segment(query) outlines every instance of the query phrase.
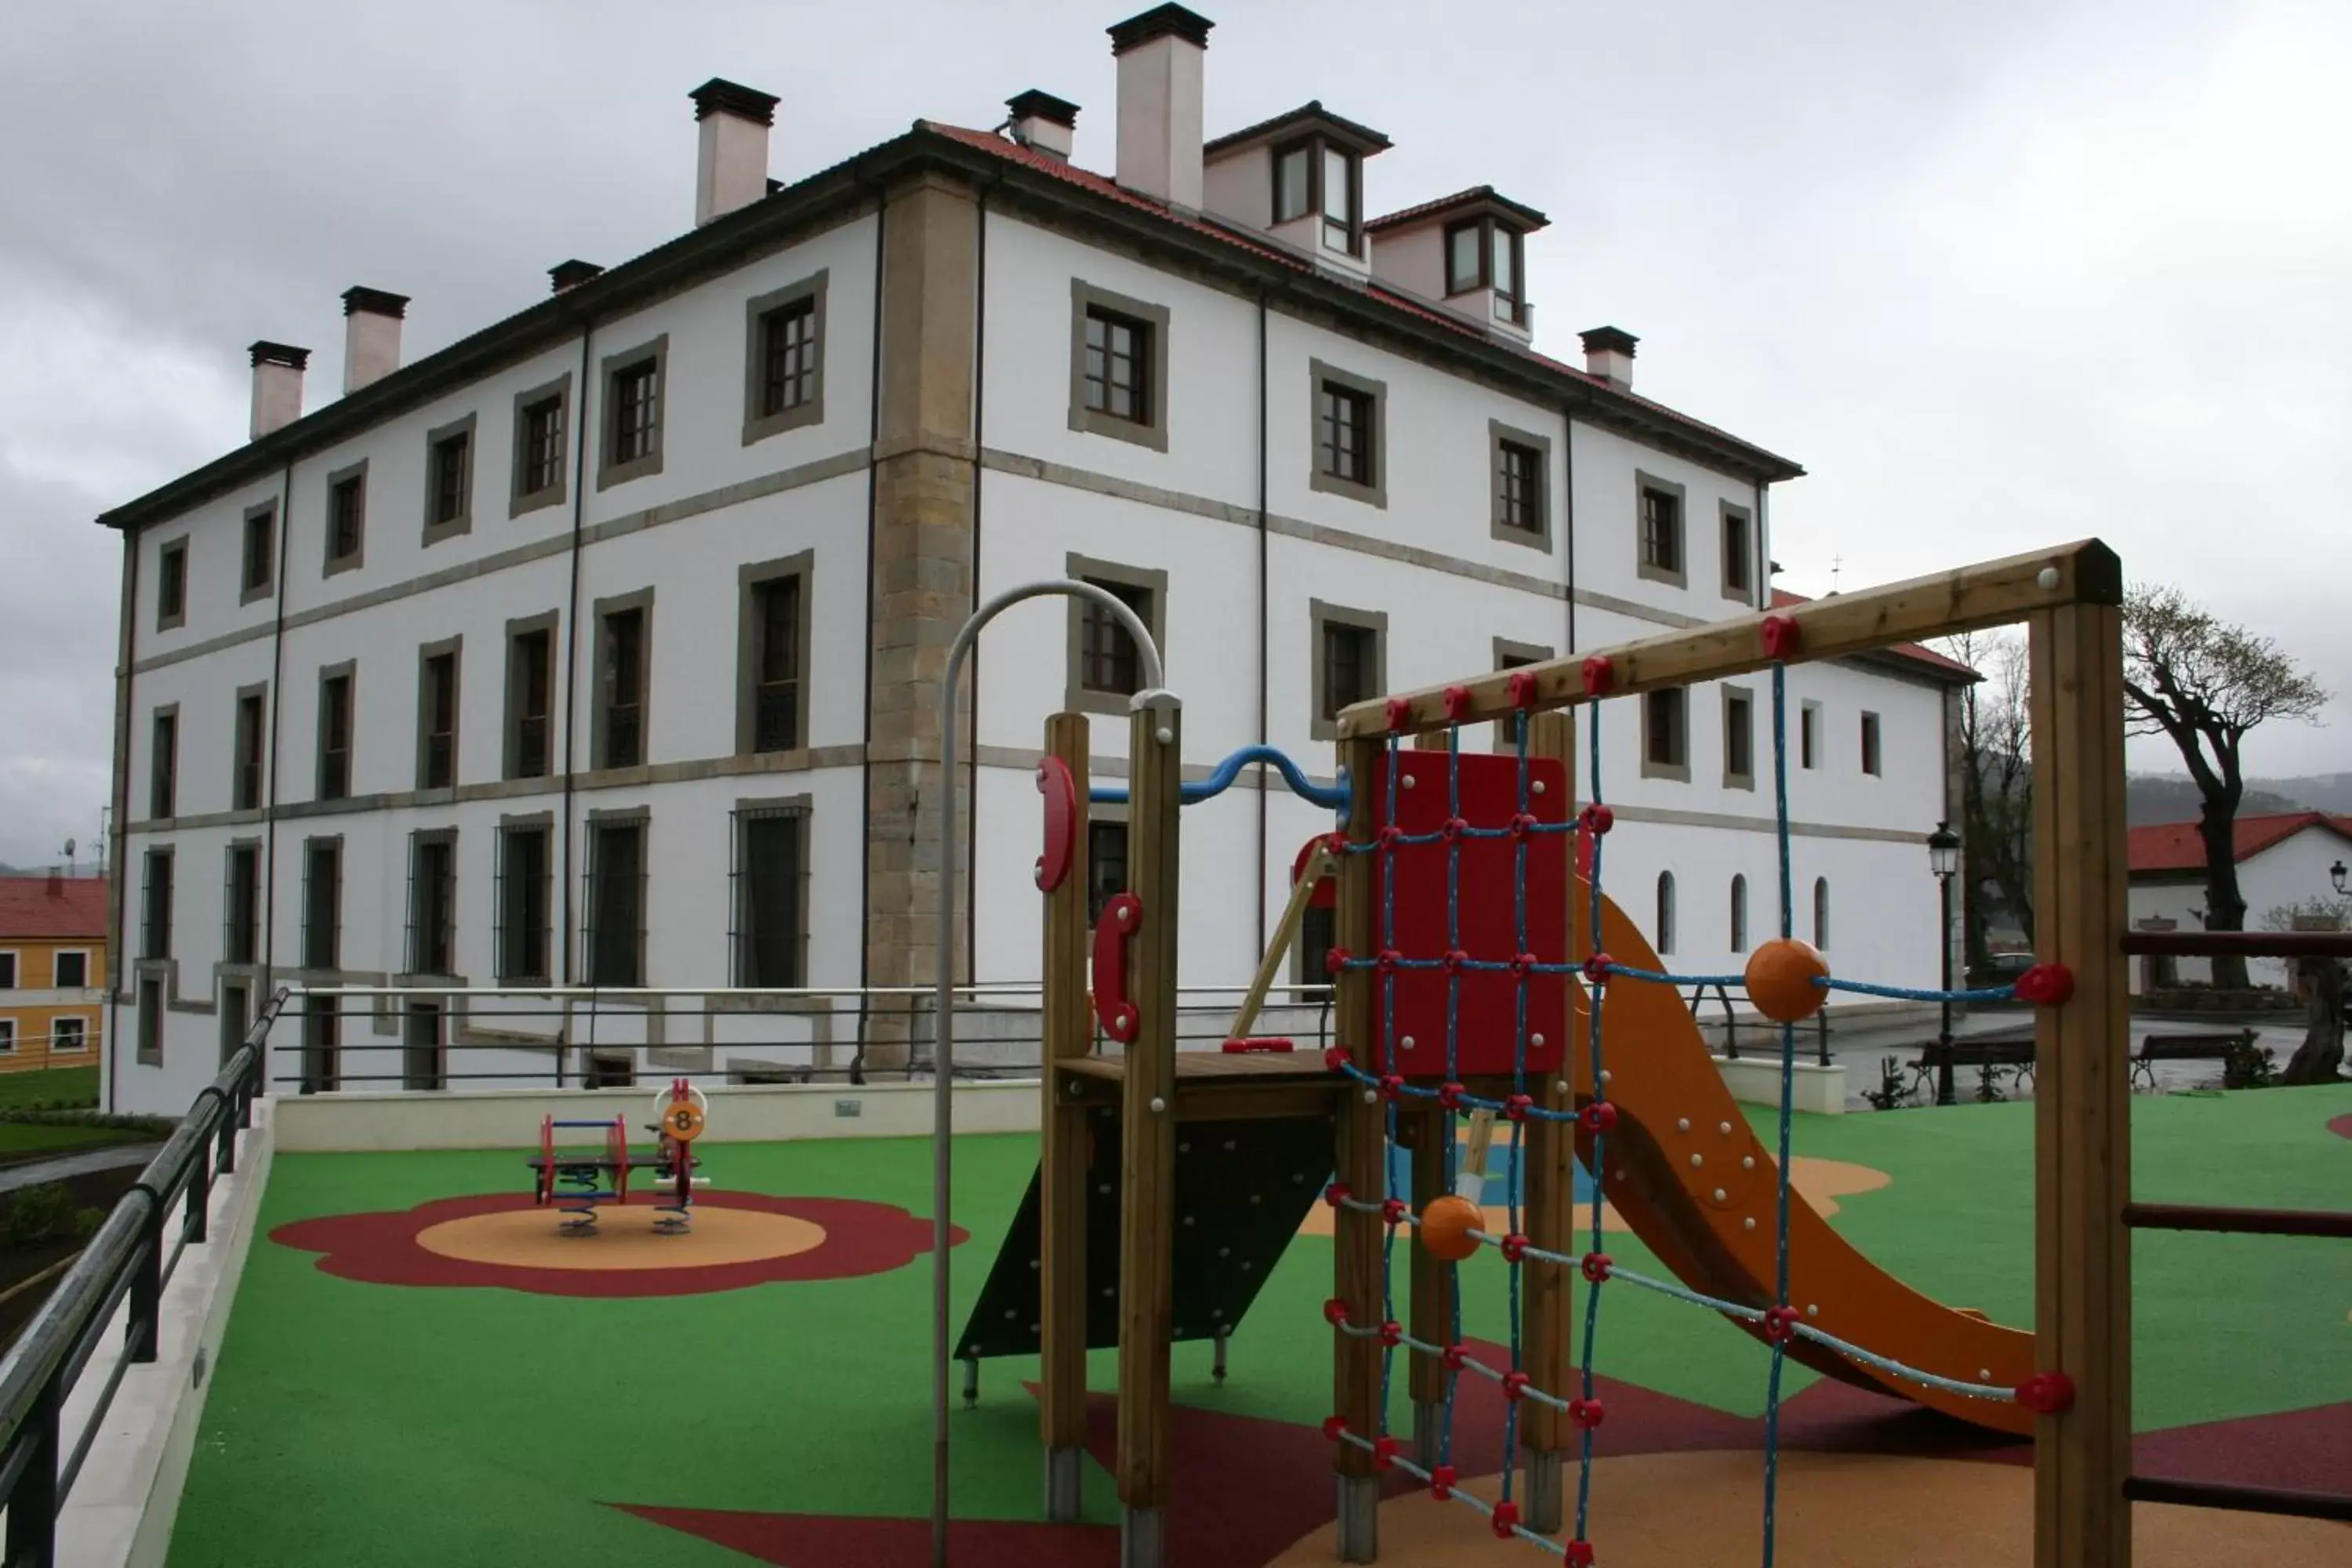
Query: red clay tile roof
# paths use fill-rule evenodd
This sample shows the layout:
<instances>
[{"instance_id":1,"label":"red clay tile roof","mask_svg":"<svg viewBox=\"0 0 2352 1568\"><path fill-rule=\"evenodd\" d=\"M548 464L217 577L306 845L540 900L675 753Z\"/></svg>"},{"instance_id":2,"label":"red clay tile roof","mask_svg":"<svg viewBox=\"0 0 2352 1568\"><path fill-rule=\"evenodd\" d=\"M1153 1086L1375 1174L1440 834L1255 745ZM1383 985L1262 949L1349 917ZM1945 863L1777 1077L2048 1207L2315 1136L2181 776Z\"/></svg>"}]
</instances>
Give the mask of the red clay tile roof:
<instances>
[{"instance_id":1,"label":"red clay tile roof","mask_svg":"<svg viewBox=\"0 0 2352 1568\"><path fill-rule=\"evenodd\" d=\"M1948 675L1960 676L1970 681L1979 679L1979 672L1965 663L1914 642L1890 645L1883 651L1888 655L1921 664ZM1780 608L1813 602L1810 597L1775 587L1771 593L1771 608Z\"/></svg>"},{"instance_id":2,"label":"red clay tile roof","mask_svg":"<svg viewBox=\"0 0 2352 1568\"><path fill-rule=\"evenodd\" d=\"M1233 227L1174 212L1167 205L1124 190L1111 179L988 132L925 120L916 121L917 130L937 134L1056 177L1091 192L1310 275L1317 271L1312 263L1296 252L1251 240ZM1373 282L1363 289L1368 297L1478 342L1515 354L1551 373L1607 389L1611 384L1581 368L1496 340L1470 321ZM1785 468L1791 476L1803 473L1801 466L1730 433L1658 403L1613 387L1614 395L1664 419L1745 448Z\"/></svg>"},{"instance_id":3,"label":"red clay tile roof","mask_svg":"<svg viewBox=\"0 0 2352 1568\"><path fill-rule=\"evenodd\" d=\"M1365 230L1375 233L1453 209L1479 203L1491 203L1516 214L1528 224L1531 230L1549 226L1549 219L1542 212L1501 195L1490 185L1481 184L1366 221Z\"/></svg>"},{"instance_id":4,"label":"red clay tile roof","mask_svg":"<svg viewBox=\"0 0 2352 1568\"><path fill-rule=\"evenodd\" d=\"M95 878L59 878L53 887L47 876L0 877L0 941L56 938L104 938L107 931L108 880Z\"/></svg>"},{"instance_id":5,"label":"red clay tile roof","mask_svg":"<svg viewBox=\"0 0 2352 1568\"><path fill-rule=\"evenodd\" d=\"M2207 859L2198 824L2192 821L2137 826L2128 829L2128 868L2132 873L2204 870ZM2352 842L2352 817L2306 811L2238 816L2233 825L2233 858L2239 864L2310 826L2323 827Z\"/></svg>"}]
</instances>

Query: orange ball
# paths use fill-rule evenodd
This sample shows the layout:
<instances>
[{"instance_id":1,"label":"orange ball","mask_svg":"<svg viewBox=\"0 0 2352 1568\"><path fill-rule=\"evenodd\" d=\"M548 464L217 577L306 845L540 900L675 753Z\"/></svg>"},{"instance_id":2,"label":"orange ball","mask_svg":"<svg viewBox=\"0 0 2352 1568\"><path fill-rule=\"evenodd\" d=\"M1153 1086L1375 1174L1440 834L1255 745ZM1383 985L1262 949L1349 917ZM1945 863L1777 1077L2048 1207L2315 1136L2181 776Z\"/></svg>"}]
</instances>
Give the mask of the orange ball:
<instances>
[{"instance_id":1,"label":"orange ball","mask_svg":"<svg viewBox=\"0 0 2352 1568\"><path fill-rule=\"evenodd\" d=\"M1776 1023L1793 1024L1812 1016L1823 1004L1827 992L1815 982L1829 976L1828 965L1821 953L1811 944L1794 938L1778 938L1760 944L1750 956L1744 972L1745 987L1749 999L1760 1013Z\"/></svg>"},{"instance_id":2,"label":"orange ball","mask_svg":"<svg viewBox=\"0 0 2352 1568\"><path fill-rule=\"evenodd\" d=\"M1473 1232L1483 1229L1486 1219L1481 1206L1457 1194L1445 1194L1430 1201L1422 1211L1418 1228L1421 1244L1433 1256L1447 1262L1459 1262L1472 1256L1481 1245Z\"/></svg>"}]
</instances>

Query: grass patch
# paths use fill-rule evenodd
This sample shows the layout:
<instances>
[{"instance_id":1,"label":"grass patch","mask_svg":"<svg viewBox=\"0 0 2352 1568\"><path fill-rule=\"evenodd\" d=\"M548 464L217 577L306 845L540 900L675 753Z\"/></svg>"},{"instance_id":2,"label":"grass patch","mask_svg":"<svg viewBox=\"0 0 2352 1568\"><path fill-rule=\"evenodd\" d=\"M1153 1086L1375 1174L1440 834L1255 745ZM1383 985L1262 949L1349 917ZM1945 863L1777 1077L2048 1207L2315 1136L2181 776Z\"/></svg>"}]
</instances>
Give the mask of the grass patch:
<instances>
[{"instance_id":1,"label":"grass patch","mask_svg":"<svg viewBox=\"0 0 2352 1568\"><path fill-rule=\"evenodd\" d=\"M95 1063L86 1067L56 1068L0 1075L0 1110L36 1106L96 1106L99 1093L99 1068Z\"/></svg>"},{"instance_id":2,"label":"grass patch","mask_svg":"<svg viewBox=\"0 0 2352 1568\"><path fill-rule=\"evenodd\" d=\"M45 1153L152 1141L156 1135L143 1129L0 1121L0 1161L19 1154Z\"/></svg>"}]
</instances>

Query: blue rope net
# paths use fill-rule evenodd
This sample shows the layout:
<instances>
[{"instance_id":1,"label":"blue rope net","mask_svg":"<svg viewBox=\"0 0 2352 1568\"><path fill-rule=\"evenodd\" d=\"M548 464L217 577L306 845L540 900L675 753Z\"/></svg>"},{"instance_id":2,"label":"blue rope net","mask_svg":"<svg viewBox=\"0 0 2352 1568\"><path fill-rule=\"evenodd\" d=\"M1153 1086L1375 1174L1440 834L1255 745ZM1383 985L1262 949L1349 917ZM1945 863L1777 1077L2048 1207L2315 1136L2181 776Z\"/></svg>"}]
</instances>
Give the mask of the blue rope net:
<instances>
[{"instance_id":1,"label":"blue rope net","mask_svg":"<svg viewBox=\"0 0 2352 1568\"><path fill-rule=\"evenodd\" d=\"M1545 1106L1528 1096L1528 980L1535 975L1576 973L1590 980L1587 1041L1597 1107L1605 1107L1611 1077L1604 1052L1608 981L1744 987L1745 976L1685 974L1620 965L1601 952L1605 829L1590 833L1588 950L1580 962L1517 963L1463 957L1461 846L1465 839L1513 837L1515 952L1528 953L1528 858L1531 834L1576 832L1580 816L1530 826L1528 724L1515 715L1517 827L1463 823L1460 724L1446 732L1447 816L1454 830L1406 834L1397 828L1401 746L1391 737L1385 757L1387 817L1370 840L1345 842L1346 854L1391 856L1435 845L1445 849L1446 959L1396 952L1396 876L1383 876L1377 921L1381 959L1343 955L1343 969L1378 972L1383 1022L1378 1076L1335 1052L1335 1067L1385 1100L1384 1198L1379 1202L1333 1187L1336 1205L1384 1218L1381 1324L1350 1321L1335 1302L1331 1319L1341 1334L1382 1342L1377 1430L1369 1436L1333 1422L1331 1434L1485 1516L1496 1534L1523 1541L1578 1565L1597 1562L1590 1533L1596 1436L1601 1422L1595 1368L1604 1282L1612 1281L1765 1327L1769 1348L1765 1420L1761 1564L1775 1563L1780 1406L1788 1345L1800 1337L1916 1385L1990 1401L2015 1401L2017 1389L1932 1374L1816 1329L1791 1307L1790 1287L1791 1093L1797 1047L1795 1024L1781 1024L1773 1305L1762 1308L1715 1297L1617 1266L1604 1255L1603 1174L1612 1111ZM1533 1246L1522 1236L1523 1140L1509 1139L1506 1184L1507 1236L1473 1231L1477 1243L1504 1252L1507 1272L1508 1365L1496 1368L1465 1352L1458 1267L1448 1270L1447 1343L1436 1345L1403 1331L1398 1322L1392 1272L1399 1234L1420 1225L1397 1179L1398 1101L1408 1097L1441 1104L1444 1192L1456 1191L1459 1120L1465 1111L1503 1111L1514 1121L1581 1122L1590 1134L1589 1251L1580 1258ZM1523 1524L1514 1493L1520 1405L1528 1399L1568 1415L1577 1429L1578 1482L1567 1540ZM1522 1272L1529 1265L1572 1269L1583 1279L1582 1328L1573 1397L1533 1386L1526 1374ZM1511 1094L1505 1101L1458 1088L1462 973L1484 970L1516 973ZM1491 1502L1452 1483L1457 1394L1465 1373L1501 1384L1507 1395L1500 1494ZM1445 1089L1403 1081L1398 1059L1396 973L1412 969L1445 971ZM1388 1426L1391 1393L1398 1352L1441 1359L1446 1366L1433 1470L1403 1455ZM1780 937L1793 937L1793 897L1787 788L1785 664L1771 664L1771 730ZM1843 993L1919 1000L1993 1001L2015 995L2015 986L1941 991L1824 978L1815 984ZM1602 806L1601 702L1589 703L1590 809Z\"/></svg>"}]
</instances>

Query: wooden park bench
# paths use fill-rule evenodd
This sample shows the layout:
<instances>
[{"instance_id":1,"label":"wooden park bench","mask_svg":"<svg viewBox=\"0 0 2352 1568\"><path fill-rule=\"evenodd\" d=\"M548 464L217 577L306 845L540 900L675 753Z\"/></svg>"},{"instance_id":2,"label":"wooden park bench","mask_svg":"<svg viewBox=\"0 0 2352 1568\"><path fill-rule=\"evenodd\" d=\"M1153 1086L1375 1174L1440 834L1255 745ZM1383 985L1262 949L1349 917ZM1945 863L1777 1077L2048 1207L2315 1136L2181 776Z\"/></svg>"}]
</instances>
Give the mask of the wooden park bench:
<instances>
[{"instance_id":1,"label":"wooden park bench","mask_svg":"<svg viewBox=\"0 0 2352 1568\"><path fill-rule=\"evenodd\" d=\"M2153 1033L2145 1037L2134 1059L2131 1071L2134 1081L2142 1082L2152 1092L2156 1087L2155 1064L2168 1061L2217 1061L2226 1064L2235 1053L2251 1046L2257 1036L2252 1028L2240 1030L2160 1034Z\"/></svg>"},{"instance_id":2,"label":"wooden park bench","mask_svg":"<svg viewBox=\"0 0 2352 1568\"><path fill-rule=\"evenodd\" d=\"M1919 1055L1911 1064L1914 1095L1927 1093L1932 1100L1933 1079L1939 1069L1948 1065L1957 1071L1969 1067L1978 1069L1981 1085L1988 1090L1995 1090L2001 1070L2010 1070L2020 1086L2033 1079L2036 1040L2031 1032L1974 1037L1948 1042L1927 1041L1918 1047Z\"/></svg>"}]
</instances>

